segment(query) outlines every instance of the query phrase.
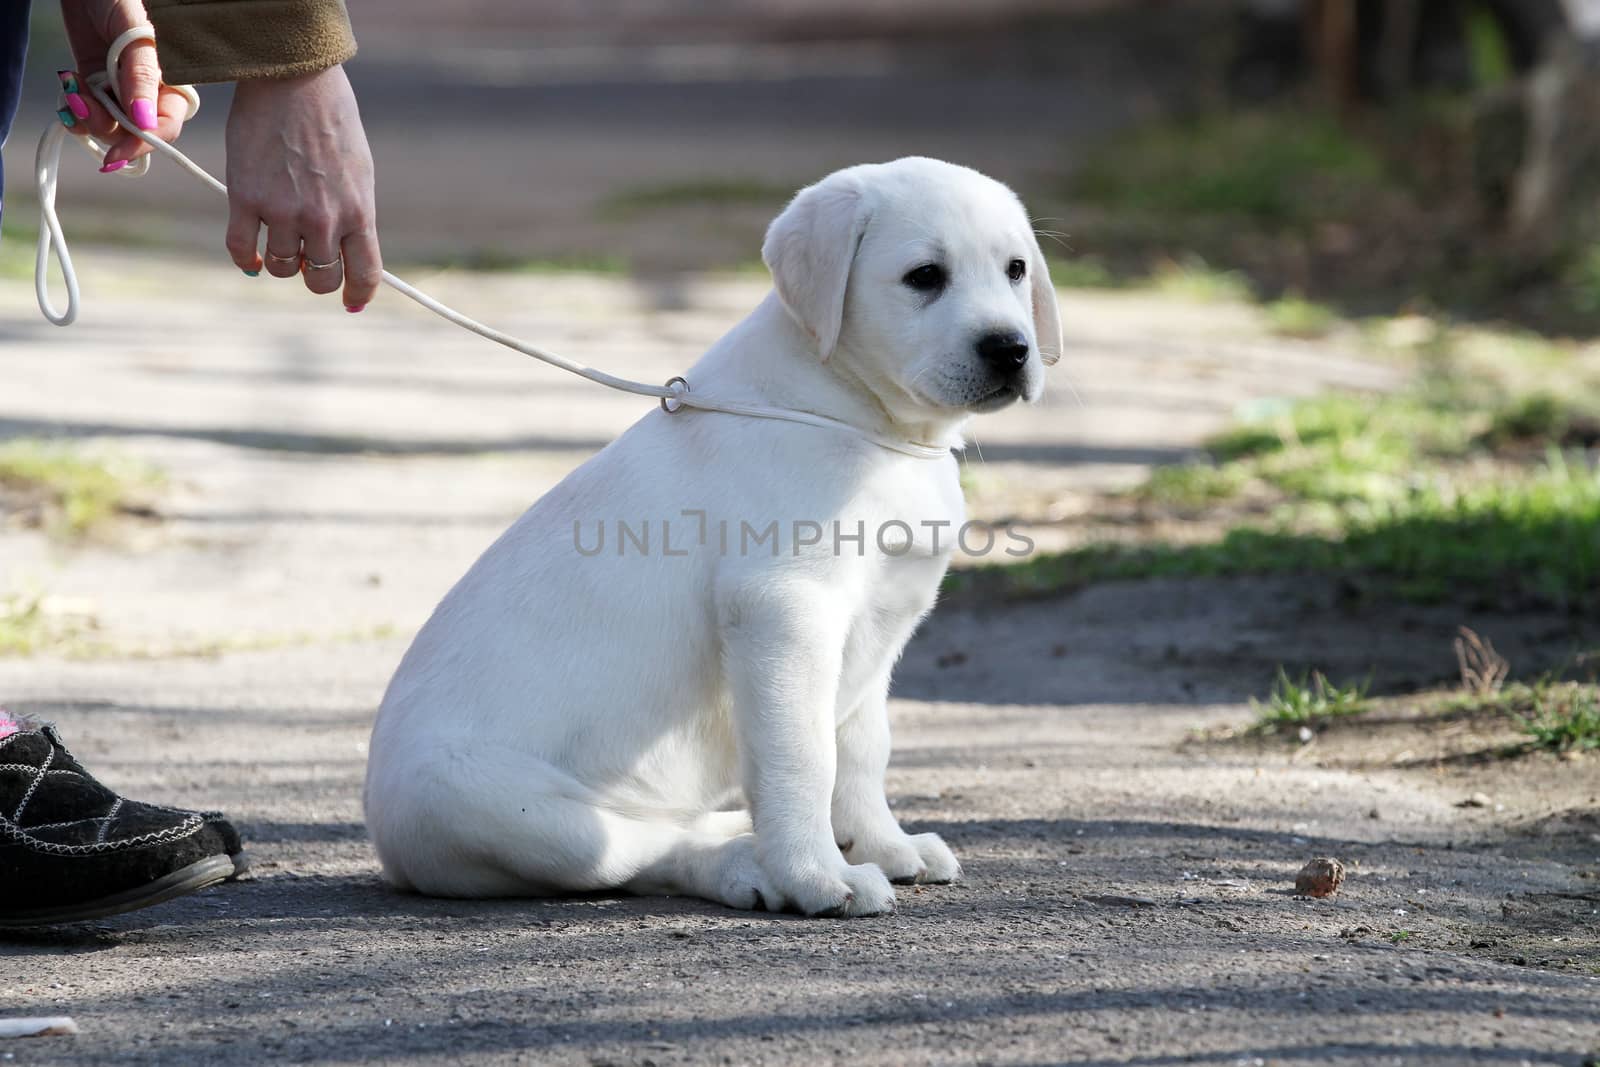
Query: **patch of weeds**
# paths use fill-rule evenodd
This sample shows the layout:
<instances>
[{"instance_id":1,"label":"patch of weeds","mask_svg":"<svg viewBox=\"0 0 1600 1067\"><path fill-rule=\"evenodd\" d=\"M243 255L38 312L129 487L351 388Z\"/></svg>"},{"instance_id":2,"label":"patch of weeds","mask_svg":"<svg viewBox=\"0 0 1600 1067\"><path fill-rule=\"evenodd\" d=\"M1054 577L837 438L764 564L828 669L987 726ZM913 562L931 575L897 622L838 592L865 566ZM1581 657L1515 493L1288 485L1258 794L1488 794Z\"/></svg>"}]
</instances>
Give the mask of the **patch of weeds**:
<instances>
[{"instance_id":1,"label":"patch of weeds","mask_svg":"<svg viewBox=\"0 0 1600 1067\"><path fill-rule=\"evenodd\" d=\"M46 611L43 597L37 594L12 594L0 598L0 656L27 656L75 641L81 635L82 627L73 621Z\"/></svg>"},{"instance_id":2,"label":"patch of weeds","mask_svg":"<svg viewBox=\"0 0 1600 1067\"><path fill-rule=\"evenodd\" d=\"M1600 417L1593 402L1540 389L1513 399L1495 411L1482 439L1490 448L1568 446L1586 447L1600 442Z\"/></svg>"},{"instance_id":3,"label":"patch of weeds","mask_svg":"<svg viewBox=\"0 0 1600 1067\"><path fill-rule=\"evenodd\" d=\"M1474 440L1474 425L1460 414L1412 396L1372 397L1344 394L1332 394L1286 404L1270 405L1251 418L1207 441L1206 448L1223 468L1238 467L1234 480L1260 480L1294 499L1338 504L1394 502L1417 490L1417 474L1422 458L1461 455Z\"/></svg>"},{"instance_id":4,"label":"patch of weeds","mask_svg":"<svg viewBox=\"0 0 1600 1067\"><path fill-rule=\"evenodd\" d=\"M1121 283L1104 261L1092 256L1083 256L1063 259L1050 258L1048 266L1052 284L1062 288L1093 289L1108 289L1121 287Z\"/></svg>"},{"instance_id":5,"label":"patch of weeds","mask_svg":"<svg viewBox=\"0 0 1600 1067\"><path fill-rule=\"evenodd\" d=\"M25 280L32 278L34 267L34 247L37 236L36 231L23 232L8 226L0 227L0 279Z\"/></svg>"},{"instance_id":6,"label":"patch of weeds","mask_svg":"<svg viewBox=\"0 0 1600 1067\"><path fill-rule=\"evenodd\" d=\"M1258 726L1268 728L1284 725L1304 725L1362 714L1371 707L1367 697L1370 681L1340 685L1333 683L1321 672L1313 671L1293 680L1281 666L1266 701L1251 700L1250 704L1256 714Z\"/></svg>"},{"instance_id":7,"label":"patch of weeds","mask_svg":"<svg viewBox=\"0 0 1600 1067\"><path fill-rule=\"evenodd\" d=\"M1134 495L1150 503L1191 510L1247 495L1250 508L1230 510L1230 528L1218 539L1197 544L1131 540L1030 557L1012 565L975 568L952 580L952 590L1020 597L1056 594L1102 579L1298 573L1365 575L1385 581L1388 593L1425 602L1458 595L1480 603L1529 602L1582 610L1600 605L1600 457L1587 450L1587 412L1600 409L1600 389L1584 384L1589 351L1574 346L1526 345L1509 335L1492 344L1479 338L1424 356L1422 375L1408 390L1392 394L1333 393L1302 399L1266 399L1241 408L1240 422L1205 442L1210 461L1156 469ZM1517 374L1539 386L1532 391L1516 388ZM1151 521L1147 508L1136 519Z\"/></svg>"},{"instance_id":8,"label":"patch of weeds","mask_svg":"<svg viewBox=\"0 0 1600 1067\"><path fill-rule=\"evenodd\" d=\"M1485 437L1497 442L1532 439L1547 440L1561 440L1571 421L1572 411L1562 399L1550 393L1541 391L1524 396L1511 405L1496 412Z\"/></svg>"},{"instance_id":9,"label":"patch of weeds","mask_svg":"<svg viewBox=\"0 0 1600 1067\"><path fill-rule=\"evenodd\" d=\"M306 631L251 633L214 637L193 637L161 642L134 642L97 637L98 623L92 616L52 610L44 598L34 595L14 595L0 598L0 657L56 656L71 660L134 660L192 658L216 658L226 654L256 652L310 646L331 646L389 640L398 632L394 624L384 623L322 633Z\"/></svg>"},{"instance_id":10,"label":"patch of weeds","mask_svg":"<svg viewBox=\"0 0 1600 1067\"><path fill-rule=\"evenodd\" d=\"M1500 693L1510 673L1511 665L1508 659L1497 651L1491 641L1465 625L1460 625L1452 646L1455 653L1463 692L1481 698L1491 698Z\"/></svg>"},{"instance_id":11,"label":"patch of weeds","mask_svg":"<svg viewBox=\"0 0 1600 1067\"><path fill-rule=\"evenodd\" d=\"M44 617L38 597L25 598L14 595L0 599L0 655L28 655L41 643L44 627Z\"/></svg>"},{"instance_id":12,"label":"patch of weeds","mask_svg":"<svg viewBox=\"0 0 1600 1067\"><path fill-rule=\"evenodd\" d=\"M629 273L631 265L625 256L601 254L532 258L516 253L490 247L424 260L414 266L427 270L457 270L477 272L543 275L556 274L590 274L615 275Z\"/></svg>"},{"instance_id":13,"label":"patch of weeds","mask_svg":"<svg viewBox=\"0 0 1600 1067\"><path fill-rule=\"evenodd\" d=\"M1366 320L1362 324L1363 338L1369 351L1378 354L1418 354L1437 357L1447 355L1455 337L1447 326L1429 315L1414 313L1406 313L1392 316L1382 316Z\"/></svg>"},{"instance_id":14,"label":"patch of weeds","mask_svg":"<svg viewBox=\"0 0 1600 1067\"><path fill-rule=\"evenodd\" d=\"M1281 418L1258 417L1214 435L1205 442L1206 451L1219 463L1226 463L1281 450L1289 443L1283 429L1285 425ZM1284 408L1279 414L1286 413L1289 409Z\"/></svg>"},{"instance_id":15,"label":"patch of weeds","mask_svg":"<svg viewBox=\"0 0 1600 1067\"><path fill-rule=\"evenodd\" d=\"M1267 304L1265 310L1269 327L1272 333L1278 336L1305 339L1314 339L1328 336L1339 324L1339 316L1327 306L1296 295L1289 295Z\"/></svg>"},{"instance_id":16,"label":"patch of weeds","mask_svg":"<svg viewBox=\"0 0 1600 1067\"><path fill-rule=\"evenodd\" d=\"M627 219L651 212L686 206L717 206L746 205L780 207L792 196L794 190L749 178L707 178L640 186L620 191L606 198L598 208L601 216L616 219Z\"/></svg>"},{"instance_id":17,"label":"patch of weeds","mask_svg":"<svg viewBox=\"0 0 1600 1067\"><path fill-rule=\"evenodd\" d=\"M1516 75L1510 44L1504 30L1487 3L1474 3L1467 8L1464 26L1471 74L1475 85L1486 88L1504 85Z\"/></svg>"},{"instance_id":18,"label":"patch of weeds","mask_svg":"<svg viewBox=\"0 0 1600 1067\"><path fill-rule=\"evenodd\" d=\"M1501 717L1516 724L1520 733L1528 739L1525 745L1508 749L1502 754L1516 755L1526 751L1579 752L1600 749L1600 687L1592 682L1560 681L1548 676L1531 683L1512 683L1492 692L1462 691L1439 699L1435 707L1444 714L1474 716L1489 715Z\"/></svg>"},{"instance_id":19,"label":"patch of weeds","mask_svg":"<svg viewBox=\"0 0 1600 1067\"><path fill-rule=\"evenodd\" d=\"M1288 518L1280 528L1236 527L1215 542L1187 545L1093 545L1060 553L1037 554L1018 564L975 568L953 582L951 591L981 591L1006 598L1050 595L1102 580L1160 577L1201 577L1287 573L1360 573L1389 578L1394 594L1422 602L1437 601L1454 592L1501 598L1521 595L1576 608L1591 602L1600 588L1600 472L1562 463L1517 478L1477 485L1426 484L1389 501L1342 508L1331 504L1315 513L1324 530L1297 530Z\"/></svg>"},{"instance_id":20,"label":"patch of weeds","mask_svg":"<svg viewBox=\"0 0 1600 1067\"><path fill-rule=\"evenodd\" d=\"M1576 311L1587 316L1600 316L1600 242L1587 246L1573 256L1563 272L1562 287L1567 303Z\"/></svg>"},{"instance_id":21,"label":"patch of weeds","mask_svg":"<svg viewBox=\"0 0 1600 1067\"><path fill-rule=\"evenodd\" d=\"M37 523L59 536L80 539L117 514L136 510L134 500L138 492L159 483L159 475L149 468L123 460L89 456L69 446L21 438L0 446L0 492L9 491L22 499L22 514L37 513Z\"/></svg>"},{"instance_id":22,"label":"patch of weeds","mask_svg":"<svg viewBox=\"0 0 1600 1067\"><path fill-rule=\"evenodd\" d=\"M1600 693L1595 686L1578 683L1541 684L1533 688L1530 712L1521 717L1523 733L1529 737L1535 748L1559 752L1574 752L1600 749Z\"/></svg>"},{"instance_id":23,"label":"patch of weeds","mask_svg":"<svg viewBox=\"0 0 1600 1067\"><path fill-rule=\"evenodd\" d=\"M1214 115L1197 120L1156 124L1113 137L1096 151L1070 182L1070 194L1108 209L1179 220L1201 217L1242 218L1262 225L1306 227L1321 221L1344 218L1359 210L1374 188L1387 184L1385 166L1373 150L1350 136L1332 117L1272 110Z\"/></svg>"},{"instance_id":24,"label":"patch of weeds","mask_svg":"<svg viewBox=\"0 0 1600 1067\"><path fill-rule=\"evenodd\" d=\"M1138 495L1156 502L1193 508L1236 497L1251 482L1250 473L1238 465L1215 465L1204 461L1156 468L1147 481L1138 491Z\"/></svg>"},{"instance_id":25,"label":"patch of weeds","mask_svg":"<svg viewBox=\"0 0 1600 1067\"><path fill-rule=\"evenodd\" d=\"M1202 303L1247 302L1254 294L1247 278L1240 272L1215 269L1197 257L1190 256L1179 261L1169 260L1164 262L1151 274L1150 285L1161 294Z\"/></svg>"},{"instance_id":26,"label":"patch of weeds","mask_svg":"<svg viewBox=\"0 0 1600 1067\"><path fill-rule=\"evenodd\" d=\"M1391 932L1387 936L1391 943L1398 944L1406 942L1415 936L1414 932L1406 929L1399 929Z\"/></svg>"}]
</instances>

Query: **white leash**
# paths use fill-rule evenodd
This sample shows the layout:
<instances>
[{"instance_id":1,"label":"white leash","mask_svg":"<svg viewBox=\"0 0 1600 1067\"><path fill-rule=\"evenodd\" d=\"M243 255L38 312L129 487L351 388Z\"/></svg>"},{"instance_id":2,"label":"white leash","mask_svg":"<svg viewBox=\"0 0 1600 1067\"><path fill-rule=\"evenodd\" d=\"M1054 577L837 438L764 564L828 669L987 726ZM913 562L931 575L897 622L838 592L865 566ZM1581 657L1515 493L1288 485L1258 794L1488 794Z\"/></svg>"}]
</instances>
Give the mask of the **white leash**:
<instances>
[{"instance_id":1,"label":"white leash","mask_svg":"<svg viewBox=\"0 0 1600 1067\"><path fill-rule=\"evenodd\" d=\"M852 433L882 447L917 458L938 459L950 456L950 449L899 439L813 412L720 400L692 393L685 378L675 377L662 387L614 376L536 347L483 324L433 298L388 271L382 271L382 282L446 320L489 340L612 389L659 399L663 410L671 414L685 407L749 417L775 419ZM35 268L36 293L42 314L55 325L67 326L75 321L81 304L78 282L55 204L62 141L70 135L59 121L43 132L36 157L36 179L40 208L40 229ZM106 72L86 79L87 87L121 126L225 197L227 187L171 145L141 129L121 110L108 88L114 84L118 61L125 47L138 40L155 40L152 26L139 26L120 35L109 50ZM59 313L48 297L48 263L52 251L58 260L67 292L67 309ZM191 119L199 108L199 97L190 86L168 86L187 97ZM139 177L148 169L149 156L123 172ZM85 147L103 157L107 147L88 137Z\"/></svg>"}]
</instances>

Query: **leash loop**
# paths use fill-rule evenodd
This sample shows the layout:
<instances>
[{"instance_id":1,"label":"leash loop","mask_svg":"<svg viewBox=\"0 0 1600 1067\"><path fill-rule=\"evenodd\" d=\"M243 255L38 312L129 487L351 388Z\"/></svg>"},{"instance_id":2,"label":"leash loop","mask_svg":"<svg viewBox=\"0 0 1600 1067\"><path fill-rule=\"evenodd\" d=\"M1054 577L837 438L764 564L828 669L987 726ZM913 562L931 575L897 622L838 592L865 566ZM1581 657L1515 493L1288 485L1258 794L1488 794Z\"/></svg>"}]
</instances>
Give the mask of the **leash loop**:
<instances>
[{"instance_id":1,"label":"leash loop","mask_svg":"<svg viewBox=\"0 0 1600 1067\"><path fill-rule=\"evenodd\" d=\"M386 270L381 273L384 284L451 323L491 341L611 389L658 399L662 410L671 415L686 407L747 417L779 420L849 433L891 451L922 459L946 459L952 454L950 448L901 439L814 412L716 398L691 392L687 379L675 375L662 387L615 376L537 347L469 317ZM55 206L62 140L69 136L60 122L54 122L43 132L36 157L36 179L40 208L40 228L35 267L35 289L41 311L50 322L63 327L75 321L81 305L79 285ZM155 41L154 28L145 24L126 31L115 40L108 52L106 71L86 79L86 86L124 130L150 145L154 152L121 172L136 176L144 174L154 153L163 155L215 191L226 196L227 187L173 146L137 126L118 105L113 92L118 63L125 48L139 40ZM57 311L50 300L48 285L49 257L54 253L67 291L67 310ZM166 86L185 96L191 119L199 107L199 96L191 86ZM92 138L84 138L85 147L102 159L108 148Z\"/></svg>"},{"instance_id":2,"label":"leash loop","mask_svg":"<svg viewBox=\"0 0 1600 1067\"><path fill-rule=\"evenodd\" d=\"M683 376L675 376L667 381L666 388L673 390L673 395L663 396L660 400L660 406L662 411L668 414L673 414L680 410L684 404L683 396L689 392L689 384Z\"/></svg>"}]
</instances>

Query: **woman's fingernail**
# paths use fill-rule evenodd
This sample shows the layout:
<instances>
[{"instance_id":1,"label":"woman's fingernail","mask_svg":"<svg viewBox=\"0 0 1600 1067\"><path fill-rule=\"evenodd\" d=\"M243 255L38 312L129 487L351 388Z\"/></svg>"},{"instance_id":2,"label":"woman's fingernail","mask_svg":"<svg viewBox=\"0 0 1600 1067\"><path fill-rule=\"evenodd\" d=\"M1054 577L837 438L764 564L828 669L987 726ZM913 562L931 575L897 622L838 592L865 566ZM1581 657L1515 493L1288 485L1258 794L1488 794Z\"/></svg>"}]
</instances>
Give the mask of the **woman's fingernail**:
<instances>
[{"instance_id":1,"label":"woman's fingernail","mask_svg":"<svg viewBox=\"0 0 1600 1067\"><path fill-rule=\"evenodd\" d=\"M64 126L68 128L73 128L76 124L76 119L68 109L64 108L57 111L58 117Z\"/></svg>"},{"instance_id":2,"label":"woman's fingernail","mask_svg":"<svg viewBox=\"0 0 1600 1067\"><path fill-rule=\"evenodd\" d=\"M260 269L248 270L242 269L242 272L248 277L258 277L260 273Z\"/></svg>"},{"instance_id":3,"label":"woman's fingernail","mask_svg":"<svg viewBox=\"0 0 1600 1067\"><path fill-rule=\"evenodd\" d=\"M70 94L77 93L79 89L76 72L69 70L58 70L58 77L61 83L63 92Z\"/></svg>"},{"instance_id":4,"label":"woman's fingernail","mask_svg":"<svg viewBox=\"0 0 1600 1067\"><path fill-rule=\"evenodd\" d=\"M358 313L364 310L367 305L363 303L358 305L346 305L346 312L353 314Z\"/></svg>"},{"instance_id":5,"label":"woman's fingernail","mask_svg":"<svg viewBox=\"0 0 1600 1067\"><path fill-rule=\"evenodd\" d=\"M87 119L89 112L87 105L79 94L72 92L65 96L67 106L75 117L81 120Z\"/></svg>"},{"instance_id":6,"label":"woman's fingernail","mask_svg":"<svg viewBox=\"0 0 1600 1067\"><path fill-rule=\"evenodd\" d=\"M158 124L157 110L153 101L146 99L134 99L129 107L129 114L139 128L147 131L156 129Z\"/></svg>"},{"instance_id":7,"label":"woman's fingernail","mask_svg":"<svg viewBox=\"0 0 1600 1067\"><path fill-rule=\"evenodd\" d=\"M105 164L99 168L101 173L111 173L120 170L129 165L129 161L125 160L121 160Z\"/></svg>"}]
</instances>

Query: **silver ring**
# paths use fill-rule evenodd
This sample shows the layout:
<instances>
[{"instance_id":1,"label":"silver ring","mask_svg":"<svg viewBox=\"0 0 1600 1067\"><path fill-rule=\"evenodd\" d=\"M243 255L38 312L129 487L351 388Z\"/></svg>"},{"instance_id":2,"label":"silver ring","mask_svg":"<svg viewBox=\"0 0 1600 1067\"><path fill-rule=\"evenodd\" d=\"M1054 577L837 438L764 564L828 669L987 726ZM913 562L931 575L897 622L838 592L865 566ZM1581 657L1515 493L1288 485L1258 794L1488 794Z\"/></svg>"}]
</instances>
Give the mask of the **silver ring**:
<instances>
[{"instance_id":1,"label":"silver ring","mask_svg":"<svg viewBox=\"0 0 1600 1067\"><path fill-rule=\"evenodd\" d=\"M268 261L285 264L294 264L298 265L303 257L299 254L292 256L280 256L267 251L265 257Z\"/></svg>"},{"instance_id":2,"label":"silver ring","mask_svg":"<svg viewBox=\"0 0 1600 1067\"><path fill-rule=\"evenodd\" d=\"M342 258L338 258L327 263L316 263L308 259L304 260L304 268L307 270L320 271L332 269L339 266L342 262Z\"/></svg>"},{"instance_id":3,"label":"silver ring","mask_svg":"<svg viewBox=\"0 0 1600 1067\"><path fill-rule=\"evenodd\" d=\"M689 393L689 385L685 378L678 375L666 381L666 387L670 389L676 386L682 386L681 390L677 390L675 396L669 397L660 397L661 408L665 413L672 414L680 410L683 405L680 395Z\"/></svg>"}]
</instances>

